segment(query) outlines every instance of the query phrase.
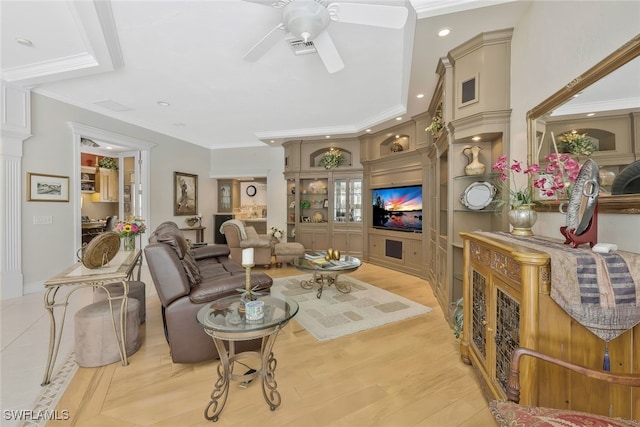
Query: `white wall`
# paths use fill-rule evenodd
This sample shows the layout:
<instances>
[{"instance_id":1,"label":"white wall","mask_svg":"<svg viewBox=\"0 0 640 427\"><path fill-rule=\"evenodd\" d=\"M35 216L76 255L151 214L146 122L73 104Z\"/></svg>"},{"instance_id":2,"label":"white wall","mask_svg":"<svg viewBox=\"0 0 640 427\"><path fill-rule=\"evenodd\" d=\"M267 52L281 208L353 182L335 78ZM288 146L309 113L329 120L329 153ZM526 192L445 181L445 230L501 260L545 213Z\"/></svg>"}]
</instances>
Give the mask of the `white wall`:
<instances>
[{"instance_id":1,"label":"white wall","mask_svg":"<svg viewBox=\"0 0 640 427\"><path fill-rule=\"evenodd\" d=\"M547 98L628 41L640 32L640 1L534 1L520 23L516 25L512 40L511 73L511 103L512 107L511 150L513 158L525 161L527 152L526 125L526 113ZM599 241L615 243L622 249L640 253L640 215L623 215L601 214L599 218ZM545 213L540 215L533 230L535 234L560 238L559 227L565 223L565 217L559 213Z\"/></svg>"},{"instance_id":2,"label":"white wall","mask_svg":"<svg viewBox=\"0 0 640 427\"><path fill-rule=\"evenodd\" d=\"M22 162L23 177L22 218L22 255L25 293L41 289L44 281L57 274L76 261L74 248L75 244L73 230L81 224L74 224L73 203L26 202L26 172L36 172L70 177L70 192L76 191L77 180L72 175L74 161L71 129L67 123L74 122L137 138L157 144L151 151L150 185L151 197L148 226L152 229L162 221L173 220L184 227L184 217L173 217L173 171L179 171L198 175L199 211L203 213L203 225L208 227L207 232L212 230L212 216L215 205L215 180L209 178L209 150L154 132L131 125L36 94L32 94L32 136L24 142ZM47 225L33 225L33 216L52 216L52 223ZM212 236L206 235L207 240L212 240Z\"/></svg>"},{"instance_id":3,"label":"white wall","mask_svg":"<svg viewBox=\"0 0 640 427\"><path fill-rule=\"evenodd\" d=\"M286 181L283 174L284 170L284 149L280 147L271 147L266 146L262 147L211 150L211 177L218 178L267 177L267 230L272 226L282 230L286 230Z\"/></svg>"}]
</instances>

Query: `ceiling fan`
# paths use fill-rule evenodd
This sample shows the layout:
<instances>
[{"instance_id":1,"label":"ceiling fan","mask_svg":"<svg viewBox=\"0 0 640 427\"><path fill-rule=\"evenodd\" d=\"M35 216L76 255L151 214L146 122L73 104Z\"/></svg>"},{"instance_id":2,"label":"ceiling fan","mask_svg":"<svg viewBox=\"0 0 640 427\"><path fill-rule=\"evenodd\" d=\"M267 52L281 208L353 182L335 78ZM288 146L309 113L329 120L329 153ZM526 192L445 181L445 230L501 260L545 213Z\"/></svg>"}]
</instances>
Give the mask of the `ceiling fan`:
<instances>
[{"instance_id":1,"label":"ceiling fan","mask_svg":"<svg viewBox=\"0 0 640 427\"><path fill-rule=\"evenodd\" d=\"M377 5L372 4L336 2L328 4L323 0L276 0L268 4L263 0L244 0L246 1L282 9L282 22L275 27L244 55L243 59L250 61L256 61L288 34L292 34L302 39L307 43L311 41L329 73L334 73L344 68L344 64L330 36L326 30L331 21L398 29L405 25L408 14L407 8L402 6Z\"/></svg>"}]
</instances>

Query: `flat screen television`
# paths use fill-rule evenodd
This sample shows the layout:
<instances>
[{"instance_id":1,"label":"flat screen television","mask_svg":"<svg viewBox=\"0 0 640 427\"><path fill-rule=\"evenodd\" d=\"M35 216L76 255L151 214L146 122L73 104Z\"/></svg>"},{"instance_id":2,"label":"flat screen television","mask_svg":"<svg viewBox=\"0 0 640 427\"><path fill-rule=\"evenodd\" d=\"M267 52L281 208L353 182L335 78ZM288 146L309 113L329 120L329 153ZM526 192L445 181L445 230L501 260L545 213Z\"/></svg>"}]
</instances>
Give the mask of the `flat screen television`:
<instances>
[{"instance_id":1,"label":"flat screen television","mask_svg":"<svg viewBox=\"0 0 640 427\"><path fill-rule=\"evenodd\" d=\"M372 190L373 212L373 228L379 228L404 231L417 232L422 232L422 185L381 188Z\"/></svg>"}]
</instances>

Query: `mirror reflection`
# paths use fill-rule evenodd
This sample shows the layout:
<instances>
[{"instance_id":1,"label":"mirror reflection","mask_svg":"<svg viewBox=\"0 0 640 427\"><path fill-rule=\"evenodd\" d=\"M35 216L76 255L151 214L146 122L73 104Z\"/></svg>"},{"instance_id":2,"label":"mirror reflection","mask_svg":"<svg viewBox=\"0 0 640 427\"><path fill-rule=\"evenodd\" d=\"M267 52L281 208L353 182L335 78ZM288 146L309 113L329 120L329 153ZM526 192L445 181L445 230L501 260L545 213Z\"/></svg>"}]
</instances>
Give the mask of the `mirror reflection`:
<instances>
[{"instance_id":1,"label":"mirror reflection","mask_svg":"<svg viewBox=\"0 0 640 427\"><path fill-rule=\"evenodd\" d=\"M640 39L639 35L598 64L560 90L528 113L529 139L529 162L540 164L542 169L559 156L569 155L581 164L591 157L598 165L600 170L601 189L599 206L606 212L640 213L640 124ZM536 198L546 204L558 203L539 191Z\"/></svg>"}]
</instances>

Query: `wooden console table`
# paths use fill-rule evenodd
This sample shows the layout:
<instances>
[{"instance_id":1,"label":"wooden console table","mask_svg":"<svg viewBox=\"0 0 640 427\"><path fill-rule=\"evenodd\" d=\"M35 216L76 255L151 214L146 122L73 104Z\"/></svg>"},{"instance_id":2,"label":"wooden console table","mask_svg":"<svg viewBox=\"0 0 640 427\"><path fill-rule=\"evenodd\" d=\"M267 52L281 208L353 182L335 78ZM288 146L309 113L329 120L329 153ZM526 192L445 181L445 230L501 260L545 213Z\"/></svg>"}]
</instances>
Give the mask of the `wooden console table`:
<instances>
[{"instance_id":1,"label":"wooden console table","mask_svg":"<svg viewBox=\"0 0 640 427\"><path fill-rule=\"evenodd\" d=\"M568 315L550 296L552 286L551 261L548 254L491 236L487 233L461 233L464 245L463 293L464 301L464 324L460 350L463 362L473 365L488 399L505 399L512 351L517 347L525 347L595 369L602 369L605 342ZM640 390L632 387L604 383L586 379L580 375L546 363L527 358L521 362L521 404L575 410L629 419L638 419L640 415ZM640 353L637 348L640 341L640 323L608 343L612 372L640 375Z\"/></svg>"},{"instance_id":2,"label":"wooden console table","mask_svg":"<svg viewBox=\"0 0 640 427\"><path fill-rule=\"evenodd\" d=\"M200 243L204 241L204 231L207 227L199 226L198 227L180 228L181 231L194 231L196 236L196 243Z\"/></svg>"}]
</instances>

